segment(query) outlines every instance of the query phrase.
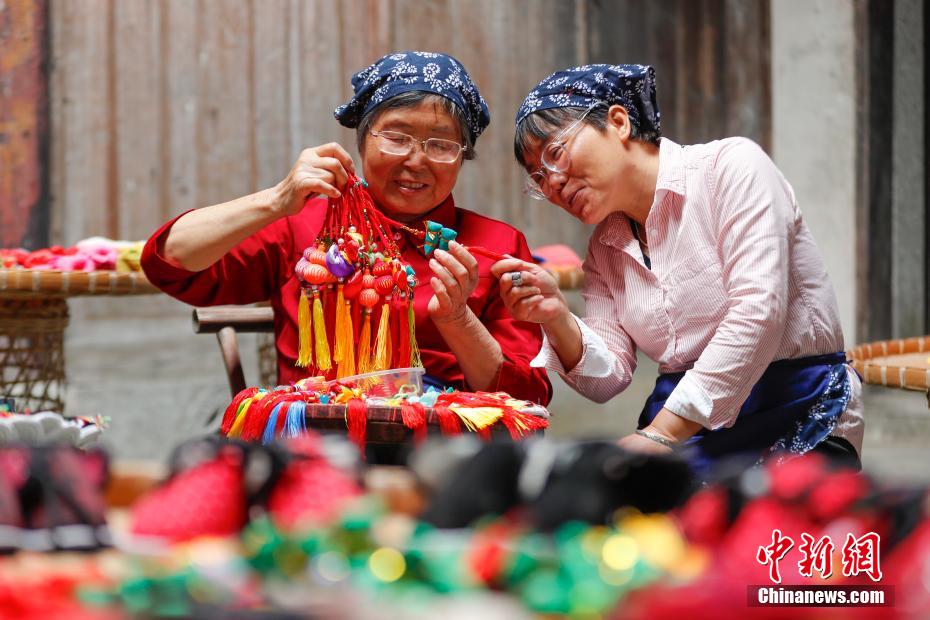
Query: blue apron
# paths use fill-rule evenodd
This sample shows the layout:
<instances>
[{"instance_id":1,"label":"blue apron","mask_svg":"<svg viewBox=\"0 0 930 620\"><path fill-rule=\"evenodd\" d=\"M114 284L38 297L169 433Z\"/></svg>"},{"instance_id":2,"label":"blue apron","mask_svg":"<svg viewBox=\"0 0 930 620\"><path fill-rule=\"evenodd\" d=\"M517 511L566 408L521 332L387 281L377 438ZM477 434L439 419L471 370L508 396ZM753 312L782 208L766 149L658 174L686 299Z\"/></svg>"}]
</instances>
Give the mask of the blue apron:
<instances>
[{"instance_id":1,"label":"blue apron","mask_svg":"<svg viewBox=\"0 0 930 620\"><path fill-rule=\"evenodd\" d=\"M733 426L712 431L704 429L685 442L683 452L697 473L705 473L716 463L729 457L752 455L760 458L770 451L785 451L802 454L812 449L830 435L849 401L850 390L844 353L824 355L772 362L754 386L742 407ZM685 373L661 374L639 417L639 429L648 426L661 409Z\"/></svg>"}]
</instances>

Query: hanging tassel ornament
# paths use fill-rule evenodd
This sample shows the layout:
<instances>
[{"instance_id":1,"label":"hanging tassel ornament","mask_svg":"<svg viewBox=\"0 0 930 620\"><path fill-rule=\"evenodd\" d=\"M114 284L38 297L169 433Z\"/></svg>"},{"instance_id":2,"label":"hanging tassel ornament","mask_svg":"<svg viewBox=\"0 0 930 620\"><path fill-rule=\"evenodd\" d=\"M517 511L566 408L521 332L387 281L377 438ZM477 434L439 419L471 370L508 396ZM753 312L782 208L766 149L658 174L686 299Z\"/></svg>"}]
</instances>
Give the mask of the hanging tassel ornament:
<instances>
[{"instance_id":1,"label":"hanging tassel ornament","mask_svg":"<svg viewBox=\"0 0 930 620\"><path fill-rule=\"evenodd\" d=\"M297 365L307 369L309 374L339 379L361 373L420 363L410 302L416 280L411 267L403 262L392 231L397 226L376 208L361 179L351 175L340 198L330 200L321 229L313 245L306 249L294 270L302 291L298 306L298 326L299 340ZM380 303L382 310L377 326L370 325L373 308ZM397 305L396 312L391 311L392 299Z\"/></svg>"},{"instance_id":2,"label":"hanging tassel ornament","mask_svg":"<svg viewBox=\"0 0 930 620\"><path fill-rule=\"evenodd\" d=\"M356 369L355 332L352 315L352 303L360 294L362 283L362 276L361 272L356 272L353 276L344 286L340 285L340 293L337 297L337 303L341 303L342 311L342 316L337 315L337 342L341 355L337 372L337 379L355 375Z\"/></svg>"},{"instance_id":3,"label":"hanging tassel ornament","mask_svg":"<svg viewBox=\"0 0 930 620\"><path fill-rule=\"evenodd\" d=\"M332 367L329 344L327 337L325 320L320 292L318 288L313 288L313 326L317 369L324 372L329 371Z\"/></svg>"},{"instance_id":4,"label":"hanging tassel ornament","mask_svg":"<svg viewBox=\"0 0 930 620\"><path fill-rule=\"evenodd\" d=\"M313 363L312 312L306 289L301 289L298 310L299 351L298 353L297 366L304 368L311 367Z\"/></svg>"},{"instance_id":5,"label":"hanging tassel ornament","mask_svg":"<svg viewBox=\"0 0 930 620\"><path fill-rule=\"evenodd\" d=\"M408 312L405 309L397 313L400 318L400 322L397 362L398 367L405 367L409 366L411 356L410 347L410 331L409 327L410 317Z\"/></svg>"},{"instance_id":6,"label":"hanging tassel ornament","mask_svg":"<svg viewBox=\"0 0 930 620\"><path fill-rule=\"evenodd\" d=\"M381 315L378 328L372 371L386 370L391 367L392 353L391 329L389 324L391 316L390 309L392 299L391 294L395 287L394 278L390 275L391 269L389 264L382 262L375 265L373 272L376 277L375 284L375 289L384 299L381 309Z\"/></svg>"},{"instance_id":7,"label":"hanging tassel ornament","mask_svg":"<svg viewBox=\"0 0 930 620\"><path fill-rule=\"evenodd\" d=\"M389 369L392 351L391 335L389 327L390 313L390 303L391 299L389 296L382 305L376 340L375 350L371 364L370 371L379 371Z\"/></svg>"},{"instance_id":8,"label":"hanging tassel ornament","mask_svg":"<svg viewBox=\"0 0 930 620\"><path fill-rule=\"evenodd\" d=\"M350 307L345 304L344 287L344 279L354 274L355 268L341 249L345 244L345 240L341 236L336 243L332 243L326 255L326 265L330 274L338 279L335 313L335 319L333 361L338 365L336 377L340 378L354 374L354 351L349 350L354 347L351 326L346 323L351 320L349 316Z\"/></svg>"}]
</instances>

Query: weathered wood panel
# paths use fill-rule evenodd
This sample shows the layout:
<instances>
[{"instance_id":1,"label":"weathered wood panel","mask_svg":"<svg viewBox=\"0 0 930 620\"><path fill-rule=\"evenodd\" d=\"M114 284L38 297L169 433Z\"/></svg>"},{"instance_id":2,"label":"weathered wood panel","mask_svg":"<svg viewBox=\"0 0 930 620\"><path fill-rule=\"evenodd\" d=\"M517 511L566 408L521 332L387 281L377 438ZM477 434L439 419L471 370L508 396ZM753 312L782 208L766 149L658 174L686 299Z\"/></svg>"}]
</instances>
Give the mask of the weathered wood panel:
<instances>
[{"instance_id":1,"label":"weathered wood panel","mask_svg":"<svg viewBox=\"0 0 930 620\"><path fill-rule=\"evenodd\" d=\"M114 185L116 230L119 238L131 238L136 230L153 230L161 223L162 215L159 205L163 202L161 179L162 175L161 144L164 134L160 97L164 66L161 60L161 10L167 5L146 0L121 0L112 6L114 48L117 52L112 59L114 91L111 101L114 106L114 138L115 156L114 169L109 182Z\"/></svg>"},{"instance_id":2,"label":"weathered wood panel","mask_svg":"<svg viewBox=\"0 0 930 620\"><path fill-rule=\"evenodd\" d=\"M159 155L162 176L160 180L162 201L159 210L163 222L171 215L183 212L203 205L199 203L197 173L200 153L193 143L201 115L199 68L201 61L199 47L200 14L196 0L175 0L163 4L161 20L164 26L161 31L162 47L162 72L161 93L152 93L160 103L164 131ZM144 237L146 231L132 231L129 235L135 238Z\"/></svg>"},{"instance_id":3,"label":"weathered wood panel","mask_svg":"<svg viewBox=\"0 0 930 620\"><path fill-rule=\"evenodd\" d=\"M204 2L197 5L201 12L198 22L200 92L199 99L201 106L195 142L191 146L198 151L197 193L199 206L227 201L255 190L252 172L252 86L254 75L250 72L253 47L250 29L250 14L248 0L225 0L221 2Z\"/></svg>"},{"instance_id":4,"label":"weathered wood panel","mask_svg":"<svg viewBox=\"0 0 930 620\"><path fill-rule=\"evenodd\" d=\"M48 7L46 1L26 0L9 0L0 3L0 247L39 246L47 243L49 202L46 182L48 171L48 92L47 69Z\"/></svg>"},{"instance_id":5,"label":"weathered wood panel","mask_svg":"<svg viewBox=\"0 0 930 620\"><path fill-rule=\"evenodd\" d=\"M288 138L288 98L283 95L288 78L287 1L283 0L269 0L264 2L252 4L253 43L252 72L255 77L252 87L254 106L252 124L254 147L251 154L254 175L253 186L268 187L276 184L291 163L292 156Z\"/></svg>"},{"instance_id":6,"label":"weathered wood panel","mask_svg":"<svg viewBox=\"0 0 930 620\"><path fill-rule=\"evenodd\" d=\"M114 181L117 177L115 97L113 38L113 5L108 0L58 0L52 3L52 57L53 67L51 85L52 119L52 241L62 243L72 243L84 237L95 235L117 236L118 207ZM139 153L138 157L147 157L150 153Z\"/></svg>"},{"instance_id":7,"label":"weathered wood panel","mask_svg":"<svg viewBox=\"0 0 930 620\"><path fill-rule=\"evenodd\" d=\"M663 134L680 143L698 143L735 135L747 136L769 149L771 121L769 7L768 1L748 2L737 0L614 0L592 5L599 8L592 16L599 31L599 46L591 51L595 62L653 64L657 71L659 105L663 115Z\"/></svg>"}]
</instances>

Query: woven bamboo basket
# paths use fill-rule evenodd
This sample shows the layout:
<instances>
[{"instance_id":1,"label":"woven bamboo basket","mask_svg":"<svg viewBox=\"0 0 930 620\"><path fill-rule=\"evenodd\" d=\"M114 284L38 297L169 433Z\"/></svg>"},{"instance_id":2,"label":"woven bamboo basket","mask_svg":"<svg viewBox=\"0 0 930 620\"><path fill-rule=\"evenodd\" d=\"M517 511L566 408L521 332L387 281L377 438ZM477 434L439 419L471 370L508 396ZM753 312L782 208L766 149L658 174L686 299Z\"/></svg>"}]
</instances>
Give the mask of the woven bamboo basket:
<instances>
[{"instance_id":1,"label":"woven bamboo basket","mask_svg":"<svg viewBox=\"0 0 930 620\"><path fill-rule=\"evenodd\" d=\"M67 301L63 297L43 298L0 299L0 395L14 398L19 409L62 411L65 374L63 334L69 320Z\"/></svg>"},{"instance_id":2,"label":"woven bamboo basket","mask_svg":"<svg viewBox=\"0 0 930 620\"><path fill-rule=\"evenodd\" d=\"M99 295L133 295L159 292L141 272L123 273L112 271L77 272L36 271L20 269L0 269L0 396L14 397L18 409L63 411L65 379L64 333L69 321L67 298L74 296Z\"/></svg>"},{"instance_id":3,"label":"woven bamboo basket","mask_svg":"<svg viewBox=\"0 0 930 620\"><path fill-rule=\"evenodd\" d=\"M930 399L930 343L930 336L874 342L857 346L846 354L852 360L854 368L861 374L866 383L927 392Z\"/></svg>"},{"instance_id":4,"label":"woven bamboo basket","mask_svg":"<svg viewBox=\"0 0 930 620\"><path fill-rule=\"evenodd\" d=\"M89 272L34 271L23 269L0 269L0 298L34 298L67 297L91 295L131 295L157 293L158 289L148 281L142 272L95 271Z\"/></svg>"}]
</instances>

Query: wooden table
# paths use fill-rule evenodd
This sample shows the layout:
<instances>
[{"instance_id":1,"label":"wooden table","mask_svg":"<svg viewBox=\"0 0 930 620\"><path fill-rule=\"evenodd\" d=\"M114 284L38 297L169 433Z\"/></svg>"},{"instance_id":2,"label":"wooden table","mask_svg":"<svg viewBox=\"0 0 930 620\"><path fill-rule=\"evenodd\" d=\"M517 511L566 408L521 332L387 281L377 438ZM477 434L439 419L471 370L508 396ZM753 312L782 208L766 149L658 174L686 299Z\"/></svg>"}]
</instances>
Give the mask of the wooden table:
<instances>
[{"instance_id":1,"label":"wooden table","mask_svg":"<svg viewBox=\"0 0 930 620\"><path fill-rule=\"evenodd\" d=\"M21 269L0 269L0 396L13 396L19 409L64 411L65 374L64 334L69 322L68 298L78 296L121 296L160 293L140 272L123 273L114 271L75 272L37 271Z\"/></svg>"}]
</instances>

